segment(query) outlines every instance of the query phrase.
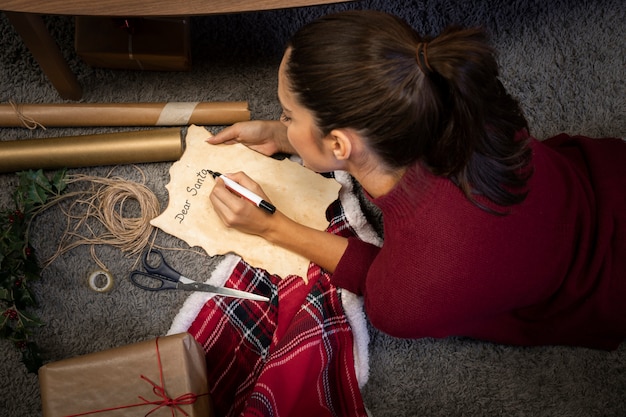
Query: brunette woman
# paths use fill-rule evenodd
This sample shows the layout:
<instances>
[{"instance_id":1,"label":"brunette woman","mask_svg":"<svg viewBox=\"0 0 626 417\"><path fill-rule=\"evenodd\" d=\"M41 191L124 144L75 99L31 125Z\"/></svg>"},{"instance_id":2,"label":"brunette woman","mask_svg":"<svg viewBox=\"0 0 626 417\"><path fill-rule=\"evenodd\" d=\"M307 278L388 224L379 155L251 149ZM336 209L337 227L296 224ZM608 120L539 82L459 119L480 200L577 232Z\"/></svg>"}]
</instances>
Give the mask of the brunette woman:
<instances>
[{"instance_id":1,"label":"brunette woman","mask_svg":"<svg viewBox=\"0 0 626 417\"><path fill-rule=\"evenodd\" d=\"M626 336L626 144L622 139L593 139L561 135L541 142L532 137L519 105L505 90L498 78L498 65L485 33L479 29L449 28L433 39L421 37L406 23L390 15L370 10L329 15L302 28L290 41L280 65L278 95L284 111L280 121L239 122L208 140L212 143L240 142L268 156L281 151L300 155L306 167L318 172L344 170L351 174L382 213L384 224L384 245L380 248L355 239L346 239L304 227L278 212L271 216L231 194L219 180L210 198L225 225L256 235L303 255L333 273L332 284L364 296L367 315L374 326L393 336L405 338L463 336L516 345L562 344L615 349ZM263 191L241 172L229 176L263 196Z\"/></svg>"}]
</instances>

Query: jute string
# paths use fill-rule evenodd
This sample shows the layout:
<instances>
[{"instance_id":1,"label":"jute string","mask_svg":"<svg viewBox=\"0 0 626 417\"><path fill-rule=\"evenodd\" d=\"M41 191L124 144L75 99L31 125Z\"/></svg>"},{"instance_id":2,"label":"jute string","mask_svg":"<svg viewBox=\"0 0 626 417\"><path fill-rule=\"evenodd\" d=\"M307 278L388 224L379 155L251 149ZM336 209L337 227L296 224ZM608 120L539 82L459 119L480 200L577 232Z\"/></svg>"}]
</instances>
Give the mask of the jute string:
<instances>
[{"instance_id":1,"label":"jute string","mask_svg":"<svg viewBox=\"0 0 626 417\"><path fill-rule=\"evenodd\" d=\"M67 226L56 251L45 263L46 266L65 253L81 245L90 245L91 256L101 269L109 269L98 259L94 248L99 245L110 245L117 248L131 256L138 256L154 239L153 233L155 229L149 221L160 214L160 205L156 196L145 184L145 177L142 171L137 168L143 178L143 184L118 177L100 177L80 174L68 175L68 184L86 182L90 184L88 190L66 193L52 200L47 206L57 204L66 199L74 199L68 207L60 207L67 218ZM127 216L127 205L138 203L139 216Z\"/></svg>"},{"instance_id":2,"label":"jute string","mask_svg":"<svg viewBox=\"0 0 626 417\"><path fill-rule=\"evenodd\" d=\"M9 103L15 112L18 119L22 122L23 126L31 130L33 130L39 127L46 131L46 127L42 124L35 120L31 117L26 115L22 112L22 107L20 104L16 104L13 100L10 100Z\"/></svg>"}]
</instances>

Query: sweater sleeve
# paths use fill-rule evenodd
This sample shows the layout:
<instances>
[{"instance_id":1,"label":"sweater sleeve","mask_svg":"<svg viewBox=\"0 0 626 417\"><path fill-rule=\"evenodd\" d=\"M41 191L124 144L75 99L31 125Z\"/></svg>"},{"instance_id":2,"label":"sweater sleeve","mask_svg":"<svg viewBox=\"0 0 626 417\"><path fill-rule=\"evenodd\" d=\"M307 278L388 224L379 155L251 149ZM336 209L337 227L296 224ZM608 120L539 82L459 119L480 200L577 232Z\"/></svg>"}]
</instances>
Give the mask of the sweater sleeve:
<instances>
[{"instance_id":1,"label":"sweater sleeve","mask_svg":"<svg viewBox=\"0 0 626 417\"><path fill-rule=\"evenodd\" d=\"M372 244L367 243L357 238L352 237L348 239L348 246L338 264L332 277L332 283L336 286L345 289L357 295L363 295L366 278L371 265L380 250L380 248Z\"/></svg>"}]
</instances>

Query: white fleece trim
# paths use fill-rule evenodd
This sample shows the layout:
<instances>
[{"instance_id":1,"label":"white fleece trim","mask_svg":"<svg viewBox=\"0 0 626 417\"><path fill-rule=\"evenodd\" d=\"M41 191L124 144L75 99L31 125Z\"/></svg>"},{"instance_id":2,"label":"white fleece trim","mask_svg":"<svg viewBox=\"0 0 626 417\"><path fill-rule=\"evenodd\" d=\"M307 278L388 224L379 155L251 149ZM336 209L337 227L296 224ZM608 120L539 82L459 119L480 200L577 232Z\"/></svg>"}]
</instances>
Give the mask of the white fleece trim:
<instances>
[{"instance_id":1,"label":"white fleece trim","mask_svg":"<svg viewBox=\"0 0 626 417\"><path fill-rule=\"evenodd\" d=\"M340 199L348 222L355 231L360 239L368 243L378 246L382 246L383 241L378 235L372 225L368 223L361 209L360 203L357 197L354 193L353 185L351 176L347 173L343 171L335 171L335 178L342 186L339 193Z\"/></svg>"},{"instance_id":2,"label":"white fleece trim","mask_svg":"<svg viewBox=\"0 0 626 417\"><path fill-rule=\"evenodd\" d=\"M197 316L206 302L212 298L215 294L202 292L193 292L186 300L180 310L175 317L167 334L170 335L188 331L193 321ZM240 257L232 254L227 254L224 258L213 271L211 275L205 282L218 286L223 286L241 259Z\"/></svg>"},{"instance_id":3,"label":"white fleece trim","mask_svg":"<svg viewBox=\"0 0 626 417\"><path fill-rule=\"evenodd\" d=\"M354 336L354 344L355 372L359 387L363 388L369 378L369 344L370 340L364 308L363 298L345 289L341 289L340 293L343 307ZM348 173L341 171L335 171L335 178L342 186L339 193L339 197L348 223L354 230L359 238L364 241L378 246L382 246L382 240L371 225L367 221L361 209L360 203L354 192L352 178Z\"/></svg>"}]
</instances>

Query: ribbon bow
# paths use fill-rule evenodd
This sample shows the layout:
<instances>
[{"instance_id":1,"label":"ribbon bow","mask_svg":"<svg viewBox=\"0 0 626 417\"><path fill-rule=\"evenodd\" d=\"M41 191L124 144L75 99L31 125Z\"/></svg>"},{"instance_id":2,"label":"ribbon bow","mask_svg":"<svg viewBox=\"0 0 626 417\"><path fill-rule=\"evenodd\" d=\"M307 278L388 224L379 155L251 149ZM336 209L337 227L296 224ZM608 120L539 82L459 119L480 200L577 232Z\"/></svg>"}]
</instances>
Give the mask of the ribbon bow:
<instances>
[{"instance_id":1,"label":"ribbon bow","mask_svg":"<svg viewBox=\"0 0 626 417\"><path fill-rule=\"evenodd\" d=\"M148 378L143 375L140 377L153 386L153 392L162 400L150 401L141 396L138 397L146 404L156 405L157 406L145 415L146 417L162 407L170 407L172 415L172 417L176 417L176 409L188 417L188 414L178 405L186 405L195 403L195 402L199 395L192 393L183 394L174 399L170 398L165 390L163 372L158 343L158 337L156 343L157 358L159 367L160 385L158 385Z\"/></svg>"},{"instance_id":2,"label":"ribbon bow","mask_svg":"<svg viewBox=\"0 0 626 417\"><path fill-rule=\"evenodd\" d=\"M176 417L177 411L180 411L184 416L188 417L190 415L179 406L194 404L198 397L209 395L207 393L203 394L185 393L173 399L169 397L165 389L163 371L158 342L158 336L155 341L160 381L160 385L158 385L144 375L140 375L140 378L146 381L152 385L154 394L160 399L151 401L141 396L137 397L144 402L133 404L97 410L76 414L69 415L65 417L76 417L135 407L150 405L155 405L154 408L145 414L146 417L163 407L170 407L172 417Z\"/></svg>"}]
</instances>

